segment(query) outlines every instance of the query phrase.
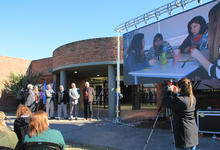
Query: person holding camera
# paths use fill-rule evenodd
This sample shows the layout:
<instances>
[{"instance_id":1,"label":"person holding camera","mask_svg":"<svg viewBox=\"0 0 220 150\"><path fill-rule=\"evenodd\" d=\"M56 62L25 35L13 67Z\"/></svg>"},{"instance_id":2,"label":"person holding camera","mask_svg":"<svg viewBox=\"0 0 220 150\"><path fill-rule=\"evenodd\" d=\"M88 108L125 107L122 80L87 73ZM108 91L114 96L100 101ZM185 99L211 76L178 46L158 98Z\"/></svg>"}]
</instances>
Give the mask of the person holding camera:
<instances>
[{"instance_id":1,"label":"person holding camera","mask_svg":"<svg viewBox=\"0 0 220 150\"><path fill-rule=\"evenodd\" d=\"M189 79L185 78L184 78L177 82L176 92L171 89L167 86L165 90L163 99L162 104L162 105L171 109L173 113L173 121L174 128L173 126L174 131L175 145L177 149L178 150L194 150L196 149L196 145L198 145L198 130L195 119L195 112L196 100L193 94L192 85ZM174 94L171 93L173 92Z\"/></svg>"}]
</instances>

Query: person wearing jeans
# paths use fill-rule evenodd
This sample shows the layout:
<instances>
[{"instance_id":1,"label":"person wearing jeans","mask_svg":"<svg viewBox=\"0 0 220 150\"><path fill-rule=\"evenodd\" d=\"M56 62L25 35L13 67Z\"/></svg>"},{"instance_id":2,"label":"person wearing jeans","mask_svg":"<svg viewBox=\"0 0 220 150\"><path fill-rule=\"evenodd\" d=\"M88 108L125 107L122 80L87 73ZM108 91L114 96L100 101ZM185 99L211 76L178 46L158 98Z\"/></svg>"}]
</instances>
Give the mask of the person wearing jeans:
<instances>
[{"instance_id":1,"label":"person wearing jeans","mask_svg":"<svg viewBox=\"0 0 220 150\"><path fill-rule=\"evenodd\" d=\"M67 113L67 106L68 96L68 92L65 90L64 89L63 85L60 85L59 87L59 91L57 93L58 111L58 118L56 119L60 120L62 115L62 111L64 114L64 119L67 119L68 118Z\"/></svg>"},{"instance_id":2,"label":"person wearing jeans","mask_svg":"<svg viewBox=\"0 0 220 150\"><path fill-rule=\"evenodd\" d=\"M69 95L70 103L69 101L70 105L70 120L74 119L73 118L73 112L74 110L75 120L77 120L78 114L78 100L80 96L76 87L75 83L72 83L71 86L72 87L69 91Z\"/></svg>"}]
</instances>

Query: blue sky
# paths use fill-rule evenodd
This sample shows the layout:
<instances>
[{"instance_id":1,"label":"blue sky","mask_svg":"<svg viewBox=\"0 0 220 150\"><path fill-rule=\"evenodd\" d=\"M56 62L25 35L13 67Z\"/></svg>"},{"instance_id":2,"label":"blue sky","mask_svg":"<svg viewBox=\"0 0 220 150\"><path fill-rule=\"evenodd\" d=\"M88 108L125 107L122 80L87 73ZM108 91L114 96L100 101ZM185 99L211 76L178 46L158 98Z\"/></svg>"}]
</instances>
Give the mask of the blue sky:
<instances>
[{"instance_id":1,"label":"blue sky","mask_svg":"<svg viewBox=\"0 0 220 150\"><path fill-rule=\"evenodd\" d=\"M32 60L50 57L53 55L53 51L58 47L71 42L94 38L117 36L117 33L113 30L116 26L127 21L161 6L174 0L100 0L0 0L0 16L1 20L0 27L0 55L15 57ZM197 6L197 2L193 2L190 6L191 7ZM212 0L203 0L203 3L205 3Z\"/></svg>"}]
</instances>

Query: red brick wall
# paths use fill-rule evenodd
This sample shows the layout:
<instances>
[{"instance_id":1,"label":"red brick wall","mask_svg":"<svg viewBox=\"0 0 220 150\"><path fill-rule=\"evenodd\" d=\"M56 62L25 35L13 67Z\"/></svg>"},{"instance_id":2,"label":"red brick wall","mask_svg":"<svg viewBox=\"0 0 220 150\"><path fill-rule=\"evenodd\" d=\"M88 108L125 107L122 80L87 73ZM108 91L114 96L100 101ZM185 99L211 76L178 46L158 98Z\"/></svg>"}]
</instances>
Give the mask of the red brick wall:
<instances>
[{"instance_id":1,"label":"red brick wall","mask_svg":"<svg viewBox=\"0 0 220 150\"><path fill-rule=\"evenodd\" d=\"M44 79L45 81L46 79L47 83L52 83L53 81L53 76L52 72L49 72L49 68L53 68L53 58L51 57L47 58L31 61L33 62L31 62L31 66L30 68L32 72L37 73L41 72L42 74L42 76L39 82L40 83L44 83Z\"/></svg>"},{"instance_id":2,"label":"red brick wall","mask_svg":"<svg viewBox=\"0 0 220 150\"><path fill-rule=\"evenodd\" d=\"M2 92L4 88L3 82L6 80L7 81L10 74L12 72L16 74L25 74L28 69L31 62L32 61L18 58L16 58L5 56L1 56L0 54L0 67L1 65L0 74L0 105L6 107L16 106L16 97L9 95L6 94Z\"/></svg>"},{"instance_id":3,"label":"red brick wall","mask_svg":"<svg viewBox=\"0 0 220 150\"><path fill-rule=\"evenodd\" d=\"M40 72L44 74L45 75L51 74L48 69L51 68L53 68L53 58L51 57L47 58L37 60L33 60L31 63L31 67L32 71L36 72Z\"/></svg>"},{"instance_id":4,"label":"red brick wall","mask_svg":"<svg viewBox=\"0 0 220 150\"><path fill-rule=\"evenodd\" d=\"M76 64L94 62L113 61L117 61L117 37L111 37L107 38L102 38L92 39L75 42L68 44L62 46L56 49L53 53L53 57L51 57L43 59L35 60L31 62L31 71L35 72L36 73L40 72L44 74L43 75L39 83L43 83L45 79L46 80L48 84L49 83L53 82L54 78L52 74L48 69L51 68L56 69L54 68L65 66L65 65ZM120 52L121 60L123 60L122 39L121 40L121 50Z\"/></svg>"},{"instance_id":5,"label":"red brick wall","mask_svg":"<svg viewBox=\"0 0 220 150\"><path fill-rule=\"evenodd\" d=\"M53 68L55 68L67 65L74 64L86 63L95 62L112 61L116 61L117 59L117 37L111 37L107 38L102 38L92 39L75 42L68 44L67 44L56 49L53 53ZM123 59L122 40L121 38L121 56L121 60Z\"/></svg>"},{"instance_id":6,"label":"red brick wall","mask_svg":"<svg viewBox=\"0 0 220 150\"><path fill-rule=\"evenodd\" d=\"M1 56L0 54L0 67L1 65L0 74L0 99L1 97L1 92L3 88L4 88L3 83L5 80L8 80L8 78L11 72L16 73L14 74L18 74L20 73L25 74L31 62L32 61L18 58L16 58L5 56Z\"/></svg>"}]
</instances>

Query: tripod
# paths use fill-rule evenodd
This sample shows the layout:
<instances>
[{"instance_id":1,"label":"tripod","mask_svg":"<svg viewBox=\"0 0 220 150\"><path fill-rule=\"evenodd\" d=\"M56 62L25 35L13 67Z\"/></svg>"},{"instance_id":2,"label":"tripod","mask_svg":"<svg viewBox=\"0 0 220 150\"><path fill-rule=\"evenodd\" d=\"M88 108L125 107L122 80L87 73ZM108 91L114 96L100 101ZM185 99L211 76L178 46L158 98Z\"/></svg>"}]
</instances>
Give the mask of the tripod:
<instances>
[{"instance_id":1,"label":"tripod","mask_svg":"<svg viewBox=\"0 0 220 150\"><path fill-rule=\"evenodd\" d=\"M148 137L145 144L144 149L145 150L147 150L147 146L148 146L150 140L154 130L157 122L160 114L161 112L161 107L160 107L155 118L155 120L153 124L152 128ZM171 111L172 110L168 109L170 121L171 129L173 137L174 145L174 150L176 150L175 143L174 135L173 128L172 118Z\"/></svg>"},{"instance_id":2,"label":"tripod","mask_svg":"<svg viewBox=\"0 0 220 150\"><path fill-rule=\"evenodd\" d=\"M99 114L100 109L99 111L100 100L100 96L101 96L104 89L103 87L99 94L96 100L98 103L98 107L97 116L97 120L100 120L99 116L100 112Z\"/></svg>"},{"instance_id":3,"label":"tripod","mask_svg":"<svg viewBox=\"0 0 220 150\"><path fill-rule=\"evenodd\" d=\"M172 110L167 108L168 110L168 112L170 120L171 130L173 139L174 149L175 150L176 150L175 141L174 133L173 124L173 119Z\"/></svg>"}]
</instances>

